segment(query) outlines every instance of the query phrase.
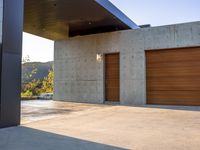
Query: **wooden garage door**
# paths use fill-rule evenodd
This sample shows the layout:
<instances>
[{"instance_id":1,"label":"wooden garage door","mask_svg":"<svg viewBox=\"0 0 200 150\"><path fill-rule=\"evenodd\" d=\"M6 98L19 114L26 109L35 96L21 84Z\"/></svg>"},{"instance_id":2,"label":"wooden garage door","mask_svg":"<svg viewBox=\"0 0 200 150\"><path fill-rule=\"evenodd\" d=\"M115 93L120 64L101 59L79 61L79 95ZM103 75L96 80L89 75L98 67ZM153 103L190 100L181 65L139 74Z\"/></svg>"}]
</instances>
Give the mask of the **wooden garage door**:
<instances>
[{"instance_id":1,"label":"wooden garage door","mask_svg":"<svg viewBox=\"0 0 200 150\"><path fill-rule=\"evenodd\" d=\"M151 51L146 51L147 81L147 104L158 104L181 105L200 105L200 48L186 48L182 49L161 50Z\"/></svg>"},{"instance_id":2,"label":"wooden garage door","mask_svg":"<svg viewBox=\"0 0 200 150\"><path fill-rule=\"evenodd\" d=\"M116 54L106 54L105 57L105 91L106 101L119 101L120 99L120 94L119 96L120 91L119 84L120 84L119 79L120 75L119 74L119 53L114 53Z\"/></svg>"}]
</instances>

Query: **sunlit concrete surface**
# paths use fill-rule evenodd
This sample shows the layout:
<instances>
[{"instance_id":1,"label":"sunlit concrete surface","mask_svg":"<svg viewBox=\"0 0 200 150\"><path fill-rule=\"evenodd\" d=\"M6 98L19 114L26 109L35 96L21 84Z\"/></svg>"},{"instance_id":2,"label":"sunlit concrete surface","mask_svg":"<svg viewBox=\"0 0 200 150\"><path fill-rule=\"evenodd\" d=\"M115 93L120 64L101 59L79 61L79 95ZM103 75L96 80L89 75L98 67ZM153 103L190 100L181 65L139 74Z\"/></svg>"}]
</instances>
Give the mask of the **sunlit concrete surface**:
<instances>
[{"instance_id":1,"label":"sunlit concrete surface","mask_svg":"<svg viewBox=\"0 0 200 150\"><path fill-rule=\"evenodd\" d=\"M64 102L49 100L30 100L26 101L22 101L21 104L21 124L23 124L35 121L41 120L54 118L63 115L67 115L71 113L76 113L80 111L90 110L95 109L95 110L104 107L108 107L105 105L85 104L79 103L73 103L67 102L69 103Z\"/></svg>"},{"instance_id":2,"label":"sunlit concrete surface","mask_svg":"<svg viewBox=\"0 0 200 150\"><path fill-rule=\"evenodd\" d=\"M25 109L32 108L34 115L39 114L37 115L47 116L40 119L27 119L30 121L22 123L22 126L0 130L0 150L60 150L78 150L78 149L82 150L89 149L93 150L100 149L124 149L147 150L199 150L200 144L200 107L157 106L149 106L133 107L113 105L95 105L85 104L67 103L48 101L31 102L22 105L22 116L28 117ZM57 109L59 113L50 117L49 117L47 112L50 112ZM42 114L46 105L49 110ZM31 110L29 116L32 117ZM35 105L29 106L30 103Z\"/></svg>"}]
</instances>

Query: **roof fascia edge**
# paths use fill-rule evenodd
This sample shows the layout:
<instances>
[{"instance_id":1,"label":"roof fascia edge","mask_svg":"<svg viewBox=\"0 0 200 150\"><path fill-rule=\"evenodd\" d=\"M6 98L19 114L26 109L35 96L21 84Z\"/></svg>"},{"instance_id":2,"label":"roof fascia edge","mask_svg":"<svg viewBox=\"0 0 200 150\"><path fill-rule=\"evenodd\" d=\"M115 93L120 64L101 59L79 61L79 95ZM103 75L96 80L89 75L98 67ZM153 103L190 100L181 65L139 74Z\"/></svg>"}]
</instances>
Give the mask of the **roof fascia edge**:
<instances>
[{"instance_id":1,"label":"roof fascia edge","mask_svg":"<svg viewBox=\"0 0 200 150\"><path fill-rule=\"evenodd\" d=\"M136 29L141 28L135 23L120 10L113 4L108 0L94 0L108 11L111 13L124 23L132 29Z\"/></svg>"}]
</instances>

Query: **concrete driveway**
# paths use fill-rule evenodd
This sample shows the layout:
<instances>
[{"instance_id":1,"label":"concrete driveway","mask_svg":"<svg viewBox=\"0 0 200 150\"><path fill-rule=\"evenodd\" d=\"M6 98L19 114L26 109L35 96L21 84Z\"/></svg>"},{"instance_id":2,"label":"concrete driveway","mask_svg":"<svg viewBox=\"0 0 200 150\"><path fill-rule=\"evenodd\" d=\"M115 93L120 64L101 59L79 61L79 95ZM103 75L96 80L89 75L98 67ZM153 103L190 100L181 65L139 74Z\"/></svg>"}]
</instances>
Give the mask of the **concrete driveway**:
<instances>
[{"instance_id":1,"label":"concrete driveway","mask_svg":"<svg viewBox=\"0 0 200 150\"><path fill-rule=\"evenodd\" d=\"M29 120L24 107L24 114L26 114L27 120L23 123L21 127L17 127L6 129L0 129L0 150L66 150L89 149L93 150L98 149L117 149L154 150L199 150L200 146L200 107L188 107L156 106L133 107L105 105L96 105L69 103L51 102L55 105L49 108L55 109L57 105L57 110L61 109L62 111L54 116L49 117L48 114L43 114L43 119L39 119ZM40 105L40 109L35 107L40 111L45 108Z\"/></svg>"}]
</instances>

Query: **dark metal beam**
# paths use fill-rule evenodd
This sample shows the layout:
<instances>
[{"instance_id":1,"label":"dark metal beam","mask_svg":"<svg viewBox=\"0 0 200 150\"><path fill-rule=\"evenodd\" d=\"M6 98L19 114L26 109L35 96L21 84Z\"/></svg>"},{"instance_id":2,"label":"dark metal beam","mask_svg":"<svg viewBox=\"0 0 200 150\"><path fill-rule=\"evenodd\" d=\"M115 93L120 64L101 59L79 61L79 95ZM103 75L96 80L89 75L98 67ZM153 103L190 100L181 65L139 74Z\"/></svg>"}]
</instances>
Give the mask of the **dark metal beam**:
<instances>
[{"instance_id":1,"label":"dark metal beam","mask_svg":"<svg viewBox=\"0 0 200 150\"><path fill-rule=\"evenodd\" d=\"M115 16L125 24L127 25L132 29L136 29L140 28L138 25L129 18L120 10L108 0L94 0L98 3L111 13Z\"/></svg>"},{"instance_id":2,"label":"dark metal beam","mask_svg":"<svg viewBox=\"0 0 200 150\"><path fill-rule=\"evenodd\" d=\"M23 0L4 0L3 3L3 18L2 25L3 23L2 36L1 52L0 63L0 118L0 127L6 127L15 126L20 124L20 103L21 99L20 95L21 89L21 64L22 46L22 42L23 20Z\"/></svg>"}]
</instances>

